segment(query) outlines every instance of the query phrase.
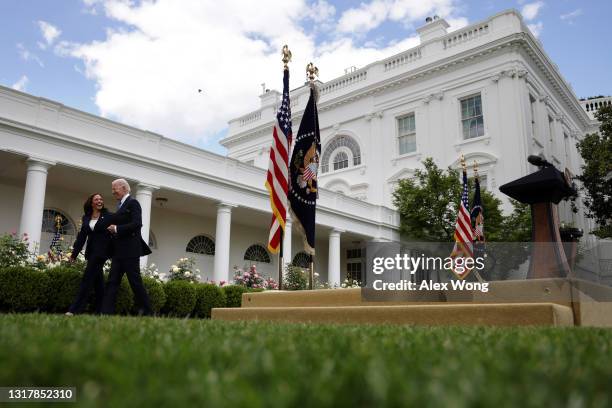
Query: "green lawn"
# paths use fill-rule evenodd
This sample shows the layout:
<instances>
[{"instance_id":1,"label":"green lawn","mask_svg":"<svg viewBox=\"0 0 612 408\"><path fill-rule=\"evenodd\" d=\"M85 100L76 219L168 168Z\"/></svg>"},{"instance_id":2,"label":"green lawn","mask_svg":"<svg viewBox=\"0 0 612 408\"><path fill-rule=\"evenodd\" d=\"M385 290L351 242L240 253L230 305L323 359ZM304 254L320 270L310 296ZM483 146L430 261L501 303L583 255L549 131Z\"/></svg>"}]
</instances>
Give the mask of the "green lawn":
<instances>
[{"instance_id":1,"label":"green lawn","mask_svg":"<svg viewBox=\"0 0 612 408\"><path fill-rule=\"evenodd\" d=\"M220 322L190 319L80 316L69 318L59 315L5 315L0 315L0 386L77 386L77 402L82 406L225 406L229 407L380 406L535 406L608 407L612 405L612 330L581 328L429 328L386 326L347 326Z\"/></svg>"}]
</instances>

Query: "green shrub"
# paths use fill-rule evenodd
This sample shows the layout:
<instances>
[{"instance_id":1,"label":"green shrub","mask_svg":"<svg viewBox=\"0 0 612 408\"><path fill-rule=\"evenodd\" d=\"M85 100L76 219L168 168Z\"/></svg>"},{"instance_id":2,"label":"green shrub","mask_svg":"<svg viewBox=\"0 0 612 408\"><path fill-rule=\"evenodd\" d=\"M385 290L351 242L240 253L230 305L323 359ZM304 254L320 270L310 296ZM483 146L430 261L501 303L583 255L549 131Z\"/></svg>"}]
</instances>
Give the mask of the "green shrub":
<instances>
[{"instance_id":1,"label":"green shrub","mask_svg":"<svg viewBox=\"0 0 612 408\"><path fill-rule=\"evenodd\" d=\"M47 311L56 313L58 312L62 313L66 312L76 297L83 275L82 271L72 267L59 266L57 267L48 269L44 272L49 277L48 286L48 290Z\"/></svg>"},{"instance_id":2,"label":"green shrub","mask_svg":"<svg viewBox=\"0 0 612 408\"><path fill-rule=\"evenodd\" d=\"M196 305L194 311L194 316L202 318L211 318L211 309L216 308L225 307L226 303L226 297L224 291L219 287L213 284L205 283L197 284L196 289Z\"/></svg>"},{"instance_id":3,"label":"green shrub","mask_svg":"<svg viewBox=\"0 0 612 408\"><path fill-rule=\"evenodd\" d=\"M221 288L225 294L226 298L226 307L241 307L242 299L242 294L247 292L247 288L243 286L239 285L228 285Z\"/></svg>"},{"instance_id":4,"label":"green shrub","mask_svg":"<svg viewBox=\"0 0 612 408\"><path fill-rule=\"evenodd\" d=\"M288 265L285 272L283 282L283 290L303 290L307 289L309 280L307 272L301 268L293 265Z\"/></svg>"},{"instance_id":5,"label":"green shrub","mask_svg":"<svg viewBox=\"0 0 612 408\"><path fill-rule=\"evenodd\" d=\"M0 238L0 268L6 268L16 266L24 266L28 261L32 255L29 250L27 233L20 237L17 236L16 232L9 234L3 234Z\"/></svg>"},{"instance_id":6,"label":"green shrub","mask_svg":"<svg viewBox=\"0 0 612 408\"><path fill-rule=\"evenodd\" d=\"M143 283L148 294L151 306L155 315L159 315L163 307L166 302L166 294L163 287L163 284L157 280L151 277L143 276ZM135 304L132 311L133 315L138 313L137 307Z\"/></svg>"},{"instance_id":7,"label":"green shrub","mask_svg":"<svg viewBox=\"0 0 612 408\"><path fill-rule=\"evenodd\" d=\"M196 293L195 284L189 282L184 280L176 280L165 283L164 290L166 294L166 301L163 309L163 313L170 316L185 317L190 315L194 310L196 303Z\"/></svg>"},{"instance_id":8,"label":"green shrub","mask_svg":"<svg viewBox=\"0 0 612 408\"><path fill-rule=\"evenodd\" d=\"M7 311L14 312L40 311L44 310L47 301L48 277L45 273L26 267L18 266L0 269L0 309Z\"/></svg>"}]
</instances>

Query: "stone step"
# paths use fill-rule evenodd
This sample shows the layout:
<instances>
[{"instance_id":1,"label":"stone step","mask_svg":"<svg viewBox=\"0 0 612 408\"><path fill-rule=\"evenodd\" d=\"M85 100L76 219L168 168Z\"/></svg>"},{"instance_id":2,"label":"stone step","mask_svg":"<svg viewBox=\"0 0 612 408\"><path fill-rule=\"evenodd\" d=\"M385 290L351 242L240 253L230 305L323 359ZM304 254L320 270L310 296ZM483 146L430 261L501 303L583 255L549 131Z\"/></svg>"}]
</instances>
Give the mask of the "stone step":
<instances>
[{"instance_id":1,"label":"stone step","mask_svg":"<svg viewBox=\"0 0 612 408\"><path fill-rule=\"evenodd\" d=\"M212 310L212 320L238 321L240 320L303 323L370 324L401 324L435 326L479 325L496 326L521 326L536 325L559 326L574 326L572 308L552 303L500 303L498 304L437 304L358 306L264 307L218 308Z\"/></svg>"},{"instance_id":2,"label":"stone step","mask_svg":"<svg viewBox=\"0 0 612 408\"><path fill-rule=\"evenodd\" d=\"M307 291L270 291L242 294L242 308L259 307L302 307L359 306L400 305L423 304L452 303L554 303L569 306L572 301L570 281L566 279L558 279L539 279L489 282L488 292L484 293L480 291L397 291L391 298L389 293L370 291L371 298L379 297L380 301L367 301L362 299L362 289L327 289Z\"/></svg>"}]
</instances>

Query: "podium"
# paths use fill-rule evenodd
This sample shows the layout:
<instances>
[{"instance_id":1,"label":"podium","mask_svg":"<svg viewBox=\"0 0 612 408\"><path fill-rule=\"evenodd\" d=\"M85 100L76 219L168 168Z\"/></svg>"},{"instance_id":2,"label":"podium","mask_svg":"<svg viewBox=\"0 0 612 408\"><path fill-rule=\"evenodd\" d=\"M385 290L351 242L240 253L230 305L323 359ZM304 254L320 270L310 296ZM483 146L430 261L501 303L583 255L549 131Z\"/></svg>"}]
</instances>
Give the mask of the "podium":
<instances>
[{"instance_id":1,"label":"podium","mask_svg":"<svg viewBox=\"0 0 612 408\"><path fill-rule=\"evenodd\" d=\"M569 277L571 271L563 245L559 229L558 204L561 200L575 194L575 190L569 183L564 174L552 166L542 168L538 171L508 183L501 186L500 191L517 201L531 205L532 225L532 244L531 259L527 279L542 278L548 278Z\"/></svg>"}]
</instances>

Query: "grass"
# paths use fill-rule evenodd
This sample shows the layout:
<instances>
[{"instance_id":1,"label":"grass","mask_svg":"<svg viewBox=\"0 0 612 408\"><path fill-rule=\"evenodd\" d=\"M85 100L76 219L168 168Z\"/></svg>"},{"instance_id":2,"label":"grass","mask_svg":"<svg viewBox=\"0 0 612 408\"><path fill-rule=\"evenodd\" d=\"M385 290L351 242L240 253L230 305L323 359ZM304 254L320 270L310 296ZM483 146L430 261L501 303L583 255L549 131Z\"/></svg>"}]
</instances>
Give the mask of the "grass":
<instances>
[{"instance_id":1,"label":"grass","mask_svg":"<svg viewBox=\"0 0 612 408\"><path fill-rule=\"evenodd\" d=\"M542 406L603 407L612 405L612 330L591 328L433 328L397 326L346 326L224 322L159 318L110 317L0 314L0 386L76 386L78 406L212 406L216 407L395 406Z\"/></svg>"}]
</instances>

